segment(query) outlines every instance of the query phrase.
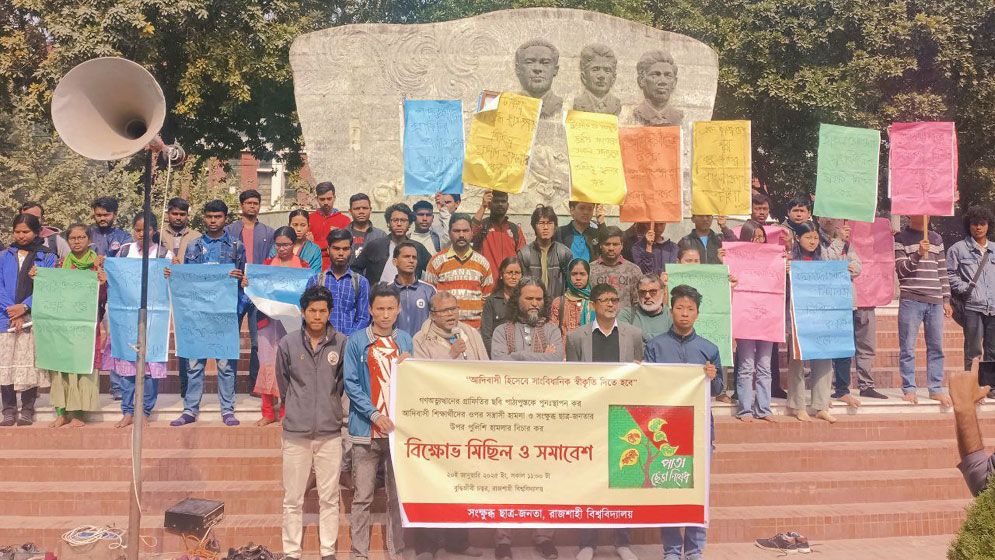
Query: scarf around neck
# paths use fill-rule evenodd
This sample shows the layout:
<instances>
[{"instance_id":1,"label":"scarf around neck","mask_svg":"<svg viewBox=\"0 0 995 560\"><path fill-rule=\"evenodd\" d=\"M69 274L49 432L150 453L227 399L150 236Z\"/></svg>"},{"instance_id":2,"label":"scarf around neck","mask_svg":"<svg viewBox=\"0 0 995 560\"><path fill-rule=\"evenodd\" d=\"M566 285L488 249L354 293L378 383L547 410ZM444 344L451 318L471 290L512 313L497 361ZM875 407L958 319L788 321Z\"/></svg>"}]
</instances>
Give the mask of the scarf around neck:
<instances>
[{"instance_id":1,"label":"scarf around neck","mask_svg":"<svg viewBox=\"0 0 995 560\"><path fill-rule=\"evenodd\" d=\"M76 257L74 253L70 252L65 258L62 265L63 269L89 270L94 268L97 255L93 249L89 249L80 257Z\"/></svg>"},{"instance_id":2,"label":"scarf around neck","mask_svg":"<svg viewBox=\"0 0 995 560\"><path fill-rule=\"evenodd\" d=\"M589 277L587 285L581 289L574 286L570 278L567 278L566 285L567 291L565 294L566 299L573 301L580 301L580 325L584 325L593 319L594 315L593 311L590 307L590 297L591 293L590 276L590 266L582 259L573 259L568 265L566 270L571 271L577 263L583 263L588 273ZM563 316L559 320L564 321Z\"/></svg>"},{"instance_id":3,"label":"scarf around neck","mask_svg":"<svg viewBox=\"0 0 995 560\"><path fill-rule=\"evenodd\" d=\"M15 250L14 255L16 259L18 251L27 251L26 257L18 270L14 301L15 304L20 304L33 293L33 280L29 274L39 253L49 253L51 251L40 237L36 237L33 241L26 245L22 245L15 243L11 243L11 248Z\"/></svg>"}]
</instances>

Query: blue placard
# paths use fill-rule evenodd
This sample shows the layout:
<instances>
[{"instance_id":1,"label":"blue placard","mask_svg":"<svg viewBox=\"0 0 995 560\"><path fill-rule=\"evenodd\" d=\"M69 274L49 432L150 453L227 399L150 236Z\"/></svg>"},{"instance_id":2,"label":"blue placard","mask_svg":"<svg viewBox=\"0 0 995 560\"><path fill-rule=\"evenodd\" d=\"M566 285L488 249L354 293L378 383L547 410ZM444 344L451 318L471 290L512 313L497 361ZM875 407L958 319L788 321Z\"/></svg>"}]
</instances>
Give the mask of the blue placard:
<instances>
[{"instance_id":1,"label":"blue placard","mask_svg":"<svg viewBox=\"0 0 995 560\"><path fill-rule=\"evenodd\" d=\"M403 104L404 122L403 140L404 192L406 196L418 195L429 196L439 193L452 194L461 194L463 190L464 131L462 109L462 102L458 100L405 100Z\"/></svg>"},{"instance_id":2,"label":"blue placard","mask_svg":"<svg viewBox=\"0 0 995 560\"><path fill-rule=\"evenodd\" d=\"M174 323L177 356L191 359L238 359L240 352L237 310L238 294L238 280L228 275L235 267L231 264L186 264L172 266L169 282L175 316Z\"/></svg>"},{"instance_id":3,"label":"blue placard","mask_svg":"<svg viewBox=\"0 0 995 560\"><path fill-rule=\"evenodd\" d=\"M843 358L855 355L853 316L853 289L847 261L791 261L790 275L793 330L802 360Z\"/></svg>"},{"instance_id":4,"label":"blue placard","mask_svg":"<svg viewBox=\"0 0 995 560\"><path fill-rule=\"evenodd\" d=\"M259 311L271 318L282 322L286 331L289 332L300 329L302 316L299 306L300 298L307 287L308 282L314 275L310 268L296 268L262 265L248 264L245 271L249 282L244 291Z\"/></svg>"},{"instance_id":5,"label":"blue placard","mask_svg":"<svg viewBox=\"0 0 995 560\"><path fill-rule=\"evenodd\" d=\"M138 318L141 290L142 258L107 258L104 263L108 287L107 314L111 340L111 353L114 358L135 362L137 358L135 347L137 343ZM170 300L163 269L171 264L168 259L149 259L146 362L167 362L170 312Z\"/></svg>"}]
</instances>

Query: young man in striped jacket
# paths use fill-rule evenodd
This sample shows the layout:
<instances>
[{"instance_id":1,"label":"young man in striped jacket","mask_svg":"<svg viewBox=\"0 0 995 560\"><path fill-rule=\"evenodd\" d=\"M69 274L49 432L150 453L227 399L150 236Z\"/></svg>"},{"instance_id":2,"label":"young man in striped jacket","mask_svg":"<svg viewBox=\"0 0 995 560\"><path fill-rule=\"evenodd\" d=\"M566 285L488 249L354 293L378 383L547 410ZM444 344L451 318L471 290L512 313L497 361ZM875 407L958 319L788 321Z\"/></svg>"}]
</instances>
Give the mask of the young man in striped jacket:
<instances>
[{"instance_id":1,"label":"young man in striped jacket","mask_svg":"<svg viewBox=\"0 0 995 560\"><path fill-rule=\"evenodd\" d=\"M944 246L941 236L935 232L928 232L928 237L924 235L928 222L927 216L909 216L909 224L895 235L895 250L896 268L900 290L898 321L900 349L900 359L899 368L902 379L903 399L913 404L918 403L915 373L915 349L920 325L925 325L927 368L927 378L929 397L947 407L951 406L951 401L943 385L944 355L942 345L944 319L951 317L950 295Z\"/></svg>"}]
</instances>

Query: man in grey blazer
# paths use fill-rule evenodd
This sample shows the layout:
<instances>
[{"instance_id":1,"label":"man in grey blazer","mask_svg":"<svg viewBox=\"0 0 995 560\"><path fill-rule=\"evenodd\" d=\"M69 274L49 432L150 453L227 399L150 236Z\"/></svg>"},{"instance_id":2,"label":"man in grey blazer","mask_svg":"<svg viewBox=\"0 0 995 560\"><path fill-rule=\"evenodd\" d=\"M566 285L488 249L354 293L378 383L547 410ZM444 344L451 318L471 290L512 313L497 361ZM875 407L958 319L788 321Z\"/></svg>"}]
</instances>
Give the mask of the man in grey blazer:
<instances>
[{"instance_id":1,"label":"man in grey blazer","mask_svg":"<svg viewBox=\"0 0 995 560\"><path fill-rule=\"evenodd\" d=\"M641 330L637 327L616 320L620 307L620 299L617 289L607 284L600 284L593 287L591 297L595 313L595 320L568 333L566 343L566 361L571 362L591 362L614 363L639 362L643 361L644 345ZM592 560L598 543L598 531L594 529L581 530L580 548L576 560ZM630 548L630 535L627 529L614 530L616 553L621 560L638 560Z\"/></svg>"}]
</instances>

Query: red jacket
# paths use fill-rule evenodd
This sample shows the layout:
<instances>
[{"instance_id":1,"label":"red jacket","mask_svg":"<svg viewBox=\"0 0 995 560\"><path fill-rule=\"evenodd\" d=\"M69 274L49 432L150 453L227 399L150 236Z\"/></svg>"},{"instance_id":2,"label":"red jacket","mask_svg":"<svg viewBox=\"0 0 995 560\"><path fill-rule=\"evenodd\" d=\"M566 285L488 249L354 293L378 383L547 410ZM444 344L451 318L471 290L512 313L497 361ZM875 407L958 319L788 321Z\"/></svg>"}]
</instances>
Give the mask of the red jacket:
<instances>
[{"instance_id":1,"label":"red jacket","mask_svg":"<svg viewBox=\"0 0 995 560\"><path fill-rule=\"evenodd\" d=\"M323 270L328 270L330 267L330 262L327 251L327 235L333 229L339 229L347 227L351 222L351 218L335 209L328 216L324 216L320 211L314 211L309 214L309 227L314 239L313 240L321 250L323 266Z\"/></svg>"}]
</instances>

